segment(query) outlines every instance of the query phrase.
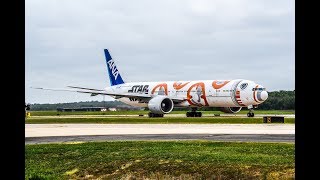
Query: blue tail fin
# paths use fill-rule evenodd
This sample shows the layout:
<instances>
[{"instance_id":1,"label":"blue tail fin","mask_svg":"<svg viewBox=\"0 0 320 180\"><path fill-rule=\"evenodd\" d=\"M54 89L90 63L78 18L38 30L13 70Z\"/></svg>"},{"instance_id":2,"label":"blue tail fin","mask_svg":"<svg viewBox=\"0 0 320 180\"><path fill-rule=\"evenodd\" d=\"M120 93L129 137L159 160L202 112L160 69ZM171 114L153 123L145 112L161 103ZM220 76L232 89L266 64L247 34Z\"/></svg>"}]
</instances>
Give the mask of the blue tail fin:
<instances>
[{"instance_id":1,"label":"blue tail fin","mask_svg":"<svg viewBox=\"0 0 320 180\"><path fill-rule=\"evenodd\" d=\"M111 87L112 86L120 84L123 84L124 82L116 66L109 53L107 49L104 49L106 60L108 72L110 80Z\"/></svg>"}]
</instances>

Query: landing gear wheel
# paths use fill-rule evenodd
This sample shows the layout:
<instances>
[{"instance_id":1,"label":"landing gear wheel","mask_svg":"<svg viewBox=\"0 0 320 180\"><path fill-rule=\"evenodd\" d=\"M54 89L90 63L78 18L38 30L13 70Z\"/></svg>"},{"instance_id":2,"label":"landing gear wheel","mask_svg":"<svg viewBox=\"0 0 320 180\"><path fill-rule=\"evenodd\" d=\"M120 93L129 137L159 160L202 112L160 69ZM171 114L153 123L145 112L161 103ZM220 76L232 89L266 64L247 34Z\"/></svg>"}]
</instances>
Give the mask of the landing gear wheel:
<instances>
[{"instance_id":1,"label":"landing gear wheel","mask_svg":"<svg viewBox=\"0 0 320 180\"><path fill-rule=\"evenodd\" d=\"M187 112L186 115L188 117L202 117L202 112Z\"/></svg>"},{"instance_id":2,"label":"landing gear wheel","mask_svg":"<svg viewBox=\"0 0 320 180\"><path fill-rule=\"evenodd\" d=\"M250 112L248 114L247 112L247 117L254 117L254 113Z\"/></svg>"},{"instance_id":3,"label":"landing gear wheel","mask_svg":"<svg viewBox=\"0 0 320 180\"><path fill-rule=\"evenodd\" d=\"M148 115L150 118L157 117L164 117L164 114L157 114L150 112L149 111Z\"/></svg>"},{"instance_id":4,"label":"landing gear wheel","mask_svg":"<svg viewBox=\"0 0 320 180\"><path fill-rule=\"evenodd\" d=\"M187 112L186 115L188 117L195 117L195 112Z\"/></svg>"}]
</instances>

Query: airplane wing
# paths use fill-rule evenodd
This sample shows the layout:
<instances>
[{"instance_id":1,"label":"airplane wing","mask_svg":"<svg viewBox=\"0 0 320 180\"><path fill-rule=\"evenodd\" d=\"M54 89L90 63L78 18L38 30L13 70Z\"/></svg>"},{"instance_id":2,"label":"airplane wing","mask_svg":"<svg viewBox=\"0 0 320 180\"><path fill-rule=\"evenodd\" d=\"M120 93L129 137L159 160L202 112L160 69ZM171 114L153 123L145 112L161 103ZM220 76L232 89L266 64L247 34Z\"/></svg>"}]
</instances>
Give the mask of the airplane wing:
<instances>
[{"instance_id":1,"label":"airplane wing","mask_svg":"<svg viewBox=\"0 0 320 180\"><path fill-rule=\"evenodd\" d=\"M105 95L114 96L116 100L117 99L123 97L131 98L135 98L140 99L146 102L150 101L149 100L157 95L140 94L124 93L113 93L107 92L104 90L88 88L83 87L71 86L66 86L74 89L64 89L50 88L32 87L30 88L44 90L59 91L63 91L74 92L91 94L91 96L101 95ZM174 97L166 96L169 98L175 103L180 103L186 100L185 98L179 97Z\"/></svg>"}]
</instances>

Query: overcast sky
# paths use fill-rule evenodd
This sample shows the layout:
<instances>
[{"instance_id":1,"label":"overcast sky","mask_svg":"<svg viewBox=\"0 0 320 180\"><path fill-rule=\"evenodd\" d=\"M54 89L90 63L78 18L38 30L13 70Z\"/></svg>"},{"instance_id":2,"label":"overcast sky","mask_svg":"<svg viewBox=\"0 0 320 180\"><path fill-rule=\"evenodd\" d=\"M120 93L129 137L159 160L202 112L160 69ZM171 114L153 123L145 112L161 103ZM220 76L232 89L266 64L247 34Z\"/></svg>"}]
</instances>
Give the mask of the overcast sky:
<instances>
[{"instance_id":1,"label":"overcast sky","mask_svg":"<svg viewBox=\"0 0 320 180\"><path fill-rule=\"evenodd\" d=\"M97 100L102 102L103 96L90 97L89 95L72 92L59 92L30 89L31 87L64 88L69 85L89 87L102 89L110 85L105 62L103 49L108 49L118 68L125 82L142 81L190 80L237 79L249 79L266 87L268 91L295 89L295 22L294 1L289 0L154 0L48 0L26 0L26 50L25 94L27 103L42 103L73 102Z\"/></svg>"}]
</instances>

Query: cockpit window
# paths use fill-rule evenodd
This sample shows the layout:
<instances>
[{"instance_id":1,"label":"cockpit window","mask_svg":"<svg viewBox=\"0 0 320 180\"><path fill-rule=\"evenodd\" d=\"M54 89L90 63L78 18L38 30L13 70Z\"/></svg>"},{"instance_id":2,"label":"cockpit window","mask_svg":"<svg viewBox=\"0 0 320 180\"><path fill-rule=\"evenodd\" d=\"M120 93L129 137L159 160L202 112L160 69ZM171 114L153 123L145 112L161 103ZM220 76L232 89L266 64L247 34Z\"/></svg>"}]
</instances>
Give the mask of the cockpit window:
<instances>
[{"instance_id":1,"label":"cockpit window","mask_svg":"<svg viewBox=\"0 0 320 180\"><path fill-rule=\"evenodd\" d=\"M253 88L252 91L265 91L267 89L265 88Z\"/></svg>"},{"instance_id":2,"label":"cockpit window","mask_svg":"<svg viewBox=\"0 0 320 180\"><path fill-rule=\"evenodd\" d=\"M244 83L240 85L240 89L244 90L248 85L248 83Z\"/></svg>"}]
</instances>

